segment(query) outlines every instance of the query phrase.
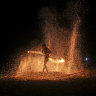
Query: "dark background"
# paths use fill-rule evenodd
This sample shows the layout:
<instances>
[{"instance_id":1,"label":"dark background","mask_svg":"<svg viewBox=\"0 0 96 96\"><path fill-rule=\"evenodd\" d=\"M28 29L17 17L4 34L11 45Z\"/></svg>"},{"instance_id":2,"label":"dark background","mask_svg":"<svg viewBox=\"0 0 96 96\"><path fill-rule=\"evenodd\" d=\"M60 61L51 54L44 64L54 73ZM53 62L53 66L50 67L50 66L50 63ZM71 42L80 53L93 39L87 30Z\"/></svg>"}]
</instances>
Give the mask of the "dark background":
<instances>
[{"instance_id":1,"label":"dark background","mask_svg":"<svg viewBox=\"0 0 96 96\"><path fill-rule=\"evenodd\" d=\"M58 9L56 10L62 11L63 8L65 8L66 3L71 0L49 0L51 1L45 0L33 0L35 1L30 2L32 1L14 2L6 2L6 4L4 3L1 9L1 23L0 40L0 67L1 69L6 63L10 61L11 57L17 52L17 53L21 50L28 48L28 45L30 45L30 42L35 41L41 42L43 37L42 34L41 28L40 27L40 23L39 16L40 8L47 6L51 6L54 7L54 6ZM85 12L85 15L83 15L81 29L82 27L82 40L85 41L81 44L83 44L83 56L88 56L90 59L92 63L96 64L95 62L96 62L96 26L96 9L95 4L96 6L95 0L85 0L84 2L85 9L87 9L89 10Z\"/></svg>"}]
</instances>

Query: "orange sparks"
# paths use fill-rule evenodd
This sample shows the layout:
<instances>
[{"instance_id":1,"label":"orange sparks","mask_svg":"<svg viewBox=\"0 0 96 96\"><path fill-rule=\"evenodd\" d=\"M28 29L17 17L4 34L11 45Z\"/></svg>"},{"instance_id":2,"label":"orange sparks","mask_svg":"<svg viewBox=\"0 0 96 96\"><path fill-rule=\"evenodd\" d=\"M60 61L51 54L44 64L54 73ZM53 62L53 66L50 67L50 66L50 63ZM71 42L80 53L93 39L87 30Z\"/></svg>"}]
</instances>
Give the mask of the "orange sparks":
<instances>
[{"instance_id":1,"label":"orange sparks","mask_svg":"<svg viewBox=\"0 0 96 96\"><path fill-rule=\"evenodd\" d=\"M49 58L50 61L56 63L64 63L66 61L63 59L57 59ZM44 55L41 53L43 52L38 51L27 51L27 53L32 54Z\"/></svg>"},{"instance_id":2,"label":"orange sparks","mask_svg":"<svg viewBox=\"0 0 96 96\"><path fill-rule=\"evenodd\" d=\"M38 51L27 51L27 53L32 54L38 54L43 55L42 52Z\"/></svg>"},{"instance_id":3,"label":"orange sparks","mask_svg":"<svg viewBox=\"0 0 96 96\"><path fill-rule=\"evenodd\" d=\"M49 58L50 61L56 63L64 63L66 61L64 59L60 59L59 61L59 59L55 59Z\"/></svg>"}]
</instances>

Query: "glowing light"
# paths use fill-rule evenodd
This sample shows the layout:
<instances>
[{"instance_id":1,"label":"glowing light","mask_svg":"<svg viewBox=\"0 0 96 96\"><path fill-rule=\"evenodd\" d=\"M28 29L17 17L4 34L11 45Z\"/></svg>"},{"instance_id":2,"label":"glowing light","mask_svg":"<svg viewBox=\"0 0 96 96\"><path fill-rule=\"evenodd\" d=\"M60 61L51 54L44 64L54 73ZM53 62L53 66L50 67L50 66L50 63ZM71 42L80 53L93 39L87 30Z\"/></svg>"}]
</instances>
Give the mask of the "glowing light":
<instances>
[{"instance_id":1,"label":"glowing light","mask_svg":"<svg viewBox=\"0 0 96 96\"><path fill-rule=\"evenodd\" d=\"M79 12L75 11L77 12L74 11L76 14L74 18L75 21L71 21L74 23L72 23L73 25L72 32L70 32L66 29L65 28L61 28L58 23L58 17L54 17L57 16L57 15L51 12L50 9L46 8L45 8L41 10L40 14L42 19L44 23L44 26L42 26L44 34L44 41L45 43L52 52L50 56L49 60L47 64L48 72L63 72L69 74L76 72L80 70L82 70L83 66L82 65L81 57L81 53L78 46L78 49L76 46L79 45L80 41L80 38L78 30L80 22L80 19L77 13ZM37 45L39 46L34 46L35 51L31 50L33 51L28 50L27 53L30 54L23 57L21 56L20 64L17 71L16 75L20 74L25 75L25 73L31 76L31 73L34 72L42 72L42 71L44 64L44 56L41 51L41 45ZM66 64L63 63L65 63L65 59L64 61L63 57L66 58ZM74 5L74 9L77 9L75 7ZM88 60L87 57L86 60ZM78 68L77 66L78 63ZM38 75L37 78L39 77ZM72 34L69 34L70 33ZM36 51L37 50L39 51ZM31 54L33 55L30 55ZM34 55L35 54L37 55Z\"/></svg>"},{"instance_id":2,"label":"glowing light","mask_svg":"<svg viewBox=\"0 0 96 96\"><path fill-rule=\"evenodd\" d=\"M30 53L30 51L27 51L27 53Z\"/></svg>"},{"instance_id":3,"label":"glowing light","mask_svg":"<svg viewBox=\"0 0 96 96\"><path fill-rule=\"evenodd\" d=\"M32 54L38 54L43 55L42 52L38 51L27 51L27 53Z\"/></svg>"},{"instance_id":4,"label":"glowing light","mask_svg":"<svg viewBox=\"0 0 96 96\"><path fill-rule=\"evenodd\" d=\"M89 60L87 56L85 59L85 61L88 61Z\"/></svg>"},{"instance_id":5,"label":"glowing light","mask_svg":"<svg viewBox=\"0 0 96 96\"><path fill-rule=\"evenodd\" d=\"M62 59L60 60L58 61L62 63L64 62L64 59Z\"/></svg>"},{"instance_id":6,"label":"glowing light","mask_svg":"<svg viewBox=\"0 0 96 96\"><path fill-rule=\"evenodd\" d=\"M65 62L64 59L59 59L61 60L57 59L49 58L49 60L55 63L64 63ZM27 51L27 53L34 54L43 55L42 52L38 51Z\"/></svg>"},{"instance_id":7,"label":"glowing light","mask_svg":"<svg viewBox=\"0 0 96 96\"><path fill-rule=\"evenodd\" d=\"M64 63L65 62L64 59L59 59L61 60L57 59L49 58L50 61L56 63Z\"/></svg>"}]
</instances>

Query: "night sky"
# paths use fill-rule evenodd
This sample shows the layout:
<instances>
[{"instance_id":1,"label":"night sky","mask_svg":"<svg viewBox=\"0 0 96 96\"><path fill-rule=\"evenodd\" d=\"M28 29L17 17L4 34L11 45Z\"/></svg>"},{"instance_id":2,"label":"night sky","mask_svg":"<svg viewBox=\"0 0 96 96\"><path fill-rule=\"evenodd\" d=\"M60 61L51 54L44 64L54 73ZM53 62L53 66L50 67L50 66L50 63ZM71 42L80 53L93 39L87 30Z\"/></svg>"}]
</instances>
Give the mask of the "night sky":
<instances>
[{"instance_id":1,"label":"night sky","mask_svg":"<svg viewBox=\"0 0 96 96\"><path fill-rule=\"evenodd\" d=\"M1 23L0 40L0 65L1 67L4 63L8 62L9 58L13 56L13 54L17 51L18 53L20 48L21 50L29 47L27 46L31 44L29 43L35 40L38 41L42 41L42 34L40 26L39 14L40 10L42 7L51 6L56 7L57 10L62 11L64 7L65 9L66 2L71 1L69 0L51 0L53 1L45 0L35 0L32 2L28 1L20 2L14 2L15 5L11 5L9 2L2 7L1 16ZM84 50L85 54L84 52L85 57L87 53L92 59L94 57L96 62L96 32L96 6L95 0L85 0L84 6L89 10L86 12L84 17L83 20L82 26L84 43L85 47Z\"/></svg>"}]
</instances>

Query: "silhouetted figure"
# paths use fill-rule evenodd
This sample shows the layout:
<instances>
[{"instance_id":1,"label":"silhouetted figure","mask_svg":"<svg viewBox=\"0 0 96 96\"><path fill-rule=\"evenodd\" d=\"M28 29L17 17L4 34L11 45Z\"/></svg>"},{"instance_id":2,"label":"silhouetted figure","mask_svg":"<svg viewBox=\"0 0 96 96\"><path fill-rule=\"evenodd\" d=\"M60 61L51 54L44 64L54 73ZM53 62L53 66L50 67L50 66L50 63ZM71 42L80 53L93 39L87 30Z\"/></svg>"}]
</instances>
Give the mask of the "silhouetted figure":
<instances>
[{"instance_id":1,"label":"silhouetted figure","mask_svg":"<svg viewBox=\"0 0 96 96\"><path fill-rule=\"evenodd\" d=\"M44 62L43 71L43 73L45 68L48 73L47 65L46 67L46 65L49 59L49 56L51 52L46 46L46 44L42 44L42 52L44 55Z\"/></svg>"}]
</instances>

